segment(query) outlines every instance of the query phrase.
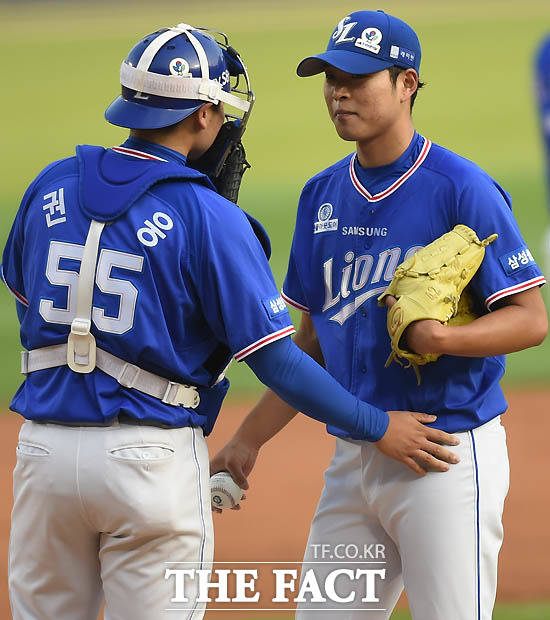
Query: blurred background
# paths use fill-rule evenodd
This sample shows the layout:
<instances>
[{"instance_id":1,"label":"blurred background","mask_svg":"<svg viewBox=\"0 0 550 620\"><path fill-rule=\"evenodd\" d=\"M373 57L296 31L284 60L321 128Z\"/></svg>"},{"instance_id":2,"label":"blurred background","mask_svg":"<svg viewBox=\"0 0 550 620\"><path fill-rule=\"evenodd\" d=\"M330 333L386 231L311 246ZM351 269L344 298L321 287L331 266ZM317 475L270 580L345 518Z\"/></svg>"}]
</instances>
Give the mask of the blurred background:
<instances>
[{"instance_id":1,"label":"blurred background","mask_svg":"<svg viewBox=\"0 0 550 620\"><path fill-rule=\"evenodd\" d=\"M284 277L298 197L307 178L351 151L354 145L339 141L326 113L322 96L322 76L299 80L294 71L298 60L323 50L334 25L352 10L381 8L409 22L419 34L423 50L421 77L427 84L418 97L413 116L418 132L476 162L512 194L515 214L534 257L542 265L544 233L549 224L544 174L543 148L534 97L533 58L536 47L550 29L550 4L548 0L443 2L435 0L390 0L371 6L344 1L311 0L266 2L241 0L175 1L49 2L16 0L0 3L3 31L0 39L2 131L0 202L0 246L4 245L12 221L27 185L48 162L74 154L74 144L116 145L125 140L126 132L104 122L103 111L119 92L119 64L141 35L182 21L226 31L248 67L257 100L244 140L252 169L246 173L240 195L240 206L262 221L271 236L273 248L272 268L279 286ZM0 293L0 336L1 342L0 405L5 410L20 381L18 366L19 337L13 299L4 288ZM542 390L550 385L550 340L542 346L510 356L505 388ZM251 401L260 391L259 384L244 364L234 364L228 374L232 381L231 402ZM532 613L525 604L501 618L550 618L550 606L537 606ZM547 414L550 400L544 399Z\"/></svg>"},{"instance_id":2,"label":"blurred background","mask_svg":"<svg viewBox=\"0 0 550 620\"><path fill-rule=\"evenodd\" d=\"M0 189L0 240L2 247L26 186L48 162L73 154L75 143L113 145L125 140L126 132L103 121L103 110L119 92L119 64L139 37L160 27L184 21L225 30L248 66L257 100L244 140L252 169L245 174L239 205L262 221L271 235L274 250L271 264L279 285L283 281L299 192L309 177L352 150L353 145L338 140L322 101L322 75L302 80L294 74L298 60L323 49L335 23L348 12L366 7L354 3L319 0L264 2L242 0L167 2L44 2L19 0L0 4L4 28L1 36L3 136L0 154L3 177ZM409 22L419 33L423 49L421 77L428 85L419 95L413 114L418 131L480 165L512 194L516 216L535 258L542 262L542 242L548 219L545 195L542 148L533 94L532 58L537 44L550 27L550 4L545 0L444 2L423 0L385 2L383 8ZM506 382L545 381L550 377L549 342L541 347L510 356ZM16 360L18 335L12 300L4 291L0 296L0 336L6 356ZM258 391L258 383L244 364L234 364L230 372L234 385L232 396ZM0 376L0 393L7 400L19 383L17 363L8 363Z\"/></svg>"}]
</instances>

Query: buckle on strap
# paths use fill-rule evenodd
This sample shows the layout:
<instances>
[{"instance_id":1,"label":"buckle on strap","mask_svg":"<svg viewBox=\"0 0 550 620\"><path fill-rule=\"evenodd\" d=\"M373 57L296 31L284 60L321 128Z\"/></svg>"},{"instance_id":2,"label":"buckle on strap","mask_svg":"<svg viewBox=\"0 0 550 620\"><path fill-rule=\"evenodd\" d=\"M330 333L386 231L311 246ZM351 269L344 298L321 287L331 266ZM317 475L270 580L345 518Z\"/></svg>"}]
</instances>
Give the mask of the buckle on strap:
<instances>
[{"instance_id":1,"label":"buckle on strap","mask_svg":"<svg viewBox=\"0 0 550 620\"><path fill-rule=\"evenodd\" d=\"M175 406L181 406L194 409L200 404L200 397L196 388L197 387L185 385L170 381L168 381L164 395L161 399L163 403Z\"/></svg>"},{"instance_id":2,"label":"buckle on strap","mask_svg":"<svg viewBox=\"0 0 550 620\"><path fill-rule=\"evenodd\" d=\"M72 371L79 373L89 373L93 371L96 365L96 344L94 336L90 332L91 320L75 317L72 322L70 332L67 343L67 364Z\"/></svg>"},{"instance_id":3,"label":"buckle on strap","mask_svg":"<svg viewBox=\"0 0 550 620\"><path fill-rule=\"evenodd\" d=\"M222 89L220 84L215 81L207 79L203 79L199 86L199 94L207 97L211 101L218 102L220 97L220 93Z\"/></svg>"},{"instance_id":4,"label":"buckle on strap","mask_svg":"<svg viewBox=\"0 0 550 620\"><path fill-rule=\"evenodd\" d=\"M135 365L127 362L123 367L117 378L118 383L127 388L133 388L137 379L141 373L141 369Z\"/></svg>"},{"instance_id":5,"label":"buckle on strap","mask_svg":"<svg viewBox=\"0 0 550 620\"><path fill-rule=\"evenodd\" d=\"M21 374L27 375L28 373L28 369L29 351L25 350L21 350Z\"/></svg>"}]
</instances>

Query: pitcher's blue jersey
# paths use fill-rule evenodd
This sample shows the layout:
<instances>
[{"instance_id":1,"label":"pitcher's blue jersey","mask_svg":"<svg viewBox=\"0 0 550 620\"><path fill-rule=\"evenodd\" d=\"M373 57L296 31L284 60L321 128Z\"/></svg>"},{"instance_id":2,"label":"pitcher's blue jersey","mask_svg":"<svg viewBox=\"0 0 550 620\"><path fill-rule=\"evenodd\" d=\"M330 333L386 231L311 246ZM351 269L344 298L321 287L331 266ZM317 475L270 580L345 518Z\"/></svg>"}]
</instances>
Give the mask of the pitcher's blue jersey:
<instances>
[{"instance_id":1,"label":"pitcher's blue jersey","mask_svg":"<svg viewBox=\"0 0 550 620\"><path fill-rule=\"evenodd\" d=\"M3 278L16 298L23 346L28 350L66 342L75 311L78 271L91 218L110 221L102 231L93 299L92 332L100 348L142 368L173 381L198 386L201 402L196 410L172 406L120 384L97 368L90 374L76 374L66 366L30 373L15 396L11 408L29 419L103 424L121 413L174 426L197 425L210 432L228 387L227 379L213 386L232 356L240 360L263 345L294 332L285 304L276 288L261 241L267 249L269 242L261 226L237 207L216 193L205 176L185 166L185 157L169 149L131 138L122 148L77 147L77 156L53 163L38 176L24 196L3 255Z\"/></svg>"},{"instance_id":2,"label":"pitcher's blue jersey","mask_svg":"<svg viewBox=\"0 0 550 620\"><path fill-rule=\"evenodd\" d=\"M421 383L419 387L414 372L395 363L383 368L390 351L390 343L386 328L386 308L377 306L377 298L387 287L397 265L419 249L460 223L472 227L481 239L497 231L499 238L487 248L483 263L471 282L471 288L479 303L479 313L490 311L492 305L507 296L544 283L545 279L521 235L512 214L510 197L501 187L476 165L416 134L403 156L391 165L368 169L359 167L354 153L312 178L302 192L283 296L287 302L311 315L329 372L346 388L363 400L385 410L408 410L437 414L435 426L449 432L464 431L478 426L504 412L508 406L498 383L505 370L504 356L480 358L446 356L421 368Z\"/></svg>"}]
</instances>

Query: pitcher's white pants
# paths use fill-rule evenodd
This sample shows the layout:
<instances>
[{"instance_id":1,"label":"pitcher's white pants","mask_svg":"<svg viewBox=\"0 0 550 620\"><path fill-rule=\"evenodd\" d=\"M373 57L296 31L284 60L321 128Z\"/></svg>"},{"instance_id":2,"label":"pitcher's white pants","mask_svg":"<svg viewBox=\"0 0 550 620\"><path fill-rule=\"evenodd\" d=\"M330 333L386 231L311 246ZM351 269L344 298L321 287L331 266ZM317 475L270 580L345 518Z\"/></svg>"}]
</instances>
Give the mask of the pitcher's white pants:
<instances>
[{"instance_id":1,"label":"pitcher's white pants","mask_svg":"<svg viewBox=\"0 0 550 620\"><path fill-rule=\"evenodd\" d=\"M210 504L208 451L200 428L165 429L148 426L115 423L107 427L74 427L26 421L21 428L14 474L14 496L9 561L9 589L14 620L96 620L104 595L106 600L105 618L109 620L198 620L204 616L204 604L196 603L195 581L190 581L186 590L190 603L171 603L175 593L174 577L165 579L166 568L211 568L213 552L213 530ZM185 606L186 611L164 611ZM189 562L180 565L166 562Z\"/></svg>"},{"instance_id":2,"label":"pitcher's white pants","mask_svg":"<svg viewBox=\"0 0 550 620\"><path fill-rule=\"evenodd\" d=\"M322 589L327 576L336 569L385 569L385 578L375 577L377 602L362 602L366 589L365 577L355 581L343 574L336 579L336 592L342 598L356 592L354 601L346 604L336 603L328 598L325 603L301 603L298 608L296 620L388 620L404 586L414 620L490 620L496 595L498 555L503 539L502 513L509 482L509 471L505 431L499 417L470 432L456 433L461 442L459 446L449 448L462 458L447 472L430 472L421 479L404 465L385 456L373 444L337 439L335 454L325 475L325 486L312 524L304 561L302 580L308 569L312 569ZM384 546L384 558L365 551L369 544ZM345 557L346 549L360 552L358 557ZM333 563L343 559L349 563Z\"/></svg>"}]
</instances>

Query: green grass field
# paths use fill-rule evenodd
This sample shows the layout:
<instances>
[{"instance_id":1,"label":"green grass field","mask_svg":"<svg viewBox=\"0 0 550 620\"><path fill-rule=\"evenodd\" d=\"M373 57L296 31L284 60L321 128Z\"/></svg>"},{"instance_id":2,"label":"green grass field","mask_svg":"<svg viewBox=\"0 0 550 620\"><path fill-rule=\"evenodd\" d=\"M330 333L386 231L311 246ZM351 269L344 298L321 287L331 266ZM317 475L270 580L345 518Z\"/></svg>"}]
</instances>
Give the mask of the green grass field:
<instances>
[{"instance_id":1,"label":"green grass field","mask_svg":"<svg viewBox=\"0 0 550 620\"><path fill-rule=\"evenodd\" d=\"M521 605L511 604L506 606L498 605L494 611L493 620L548 620L550 617L550 606L543 604L535 604ZM393 612L390 620L412 620L410 613L404 610ZM283 616L269 616L269 620L289 620L293 620L293 615L287 615ZM210 620L215 620L215 613L207 614L205 619ZM265 616L257 616L248 620L268 620Z\"/></svg>"},{"instance_id":2,"label":"green grass field","mask_svg":"<svg viewBox=\"0 0 550 620\"><path fill-rule=\"evenodd\" d=\"M0 49L3 72L2 89L3 145L0 154L3 176L0 188L0 241L3 246L24 189L42 167L53 160L72 154L75 143L119 144L126 133L105 123L102 111L119 92L117 68L137 36L180 21L219 28L231 33L231 44L241 53L249 69L257 100L244 142L253 168L246 174L239 204L267 225L274 249L272 265L278 283L282 284L291 238L296 204L302 185L310 176L352 150L353 146L339 141L327 117L321 95L321 77L300 80L295 74L296 63L305 56L322 50L334 24L347 13L357 9L357 3L318 0L266 2L209 0L180 3L110 2L77 3L67 2L0 3L3 27ZM386 0L383 8L410 22L420 35L423 47L422 78L428 85L419 95L415 109L415 124L420 132L480 164L513 195L516 216L535 257L541 260L542 236L548 224L541 145L533 98L532 57L538 41L550 28L550 7L547 0L457 2ZM19 383L18 364L19 339L13 299L4 288L0 294L0 333L1 351L0 402L7 403ZM542 346L510 357L507 382L549 381L549 341ZM493 620L539 620L550 618L550 605L524 605L499 606ZM259 385L244 364L234 364L229 374L233 382L233 398L259 391ZM407 612L395 612L393 620L409 619Z\"/></svg>"},{"instance_id":3,"label":"green grass field","mask_svg":"<svg viewBox=\"0 0 550 620\"><path fill-rule=\"evenodd\" d=\"M0 47L4 73L2 169L4 173L0 194L0 242L4 242L24 189L44 164L72 153L75 143L116 144L123 140L126 132L108 125L102 118L104 108L118 93L118 65L137 36L181 20L226 29L248 65L257 99L245 141L253 168L246 175L240 198L241 206L264 222L273 240L272 268L280 285L284 276L298 196L304 182L317 171L349 152L353 145L338 140L323 107L320 77L302 80L295 76L295 65L303 57L323 49L332 25L346 12L357 8L350 3L335 4L327 1L262 3L242 1L230 2L188 2L177 11L173 3L158 2L153 9L145 3L43 3L0 4L5 27ZM425 0L420 2L388 1L384 8L410 21L420 34L423 47L422 79L429 85L419 95L415 110L417 130L480 164L513 194L516 217L535 256L540 258L542 235L548 223L540 142L532 93L531 65L533 50L550 23L550 9L545 1L526 0L518 13L515 2L480 2L443 3ZM0 377L0 400L7 400L18 384L18 335L12 298L5 290L0 295L0 334L4 371ZM510 357L507 382L548 381L549 343ZM260 389L245 365L234 365L229 374L234 383L233 396Z\"/></svg>"},{"instance_id":4,"label":"green grass field","mask_svg":"<svg viewBox=\"0 0 550 620\"><path fill-rule=\"evenodd\" d=\"M500 605L496 606L493 616L493 620L545 620L550 618L550 606L546 604L511 604L506 606ZM393 614L390 620L411 620L412 616L407 611L400 611Z\"/></svg>"}]
</instances>

